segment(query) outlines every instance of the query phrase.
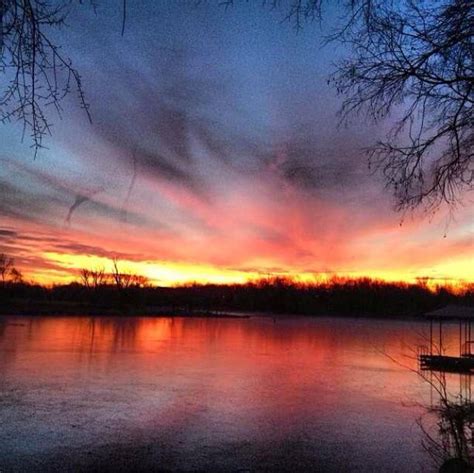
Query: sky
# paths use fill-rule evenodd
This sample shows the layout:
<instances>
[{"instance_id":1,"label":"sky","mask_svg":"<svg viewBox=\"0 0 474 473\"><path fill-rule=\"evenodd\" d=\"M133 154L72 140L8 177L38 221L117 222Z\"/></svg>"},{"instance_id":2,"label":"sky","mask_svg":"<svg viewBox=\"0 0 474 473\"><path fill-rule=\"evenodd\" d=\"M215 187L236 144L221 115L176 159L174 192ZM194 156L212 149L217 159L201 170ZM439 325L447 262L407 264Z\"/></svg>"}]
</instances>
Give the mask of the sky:
<instances>
[{"instance_id":1,"label":"sky","mask_svg":"<svg viewBox=\"0 0 474 473\"><path fill-rule=\"evenodd\" d=\"M395 211L395 201L380 175L369 172L364 149L386 135L391 119L375 124L362 115L341 126L338 114L342 101L328 81L336 60L351 52L334 44L324 45L324 37L332 31L341 12L328 8L323 23L313 22L297 32L289 22L282 22L283 12L263 10L260 2L239 2L232 8L219 7L215 2L142 1L129 2L125 32L121 36L121 12L114 1L100 1L95 12L86 4L72 11L65 27L54 36L80 72L93 120L90 124L73 91L65 100L60 118L51 108L52 134L36 157L27 136L23 141L20 123L0 125L0 251L11 256L27 279L48 284L76 280L80 268L110 267L111 258L119 258L122 269L142 273L155 284L166 285L188 282L241 282L268 275L289 276L308 281L334 275L412 281L423 276L444 281L474 281L474 215L471 195L454 211L442 208L434 216L419 212L402 214Z\"/></svg>"}]
</instances>

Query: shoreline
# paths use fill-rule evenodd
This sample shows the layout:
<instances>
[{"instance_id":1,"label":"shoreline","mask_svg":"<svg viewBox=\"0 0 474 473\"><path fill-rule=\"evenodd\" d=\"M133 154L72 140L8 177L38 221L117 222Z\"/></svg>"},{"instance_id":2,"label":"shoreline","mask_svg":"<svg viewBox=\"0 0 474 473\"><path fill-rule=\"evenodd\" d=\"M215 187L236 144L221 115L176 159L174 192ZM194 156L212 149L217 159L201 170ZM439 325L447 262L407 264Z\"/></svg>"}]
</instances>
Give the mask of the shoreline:
<instances>
[{"instance_id":1,"label":"shoreline","mask_svg":"<svg viewBox=\"0 0 474 473\"><path fill-rule=\"evenodd\" d=\"M204 310L164 309L151 311L143 310L144 311L122 312L117 310L91 311L84 310L80 311L24 311L5 311L0 308L0 320L5 317L55 317L124 318L188 318L211 319L246 319L255 318L284 319L293 318L304 319L327 318L350 319L366 319L382 321L409 321L422 322L427 320L423 314L396 314L398 315L358 313L360 314L322 313L305 314L297 313L284 313L267 311L263 312L259 311L217 310Z\"/></svg>"}]
</instances>

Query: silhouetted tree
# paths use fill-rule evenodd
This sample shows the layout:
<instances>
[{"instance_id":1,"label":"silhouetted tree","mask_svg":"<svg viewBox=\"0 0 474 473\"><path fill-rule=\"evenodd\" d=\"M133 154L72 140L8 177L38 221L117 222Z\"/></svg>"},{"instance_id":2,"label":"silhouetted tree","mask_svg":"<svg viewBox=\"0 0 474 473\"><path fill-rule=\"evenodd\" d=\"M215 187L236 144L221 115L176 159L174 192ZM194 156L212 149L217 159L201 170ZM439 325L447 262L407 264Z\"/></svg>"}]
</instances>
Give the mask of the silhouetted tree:
<instances>
[{"instance_id":1,"label":"silhouetted tree","mask_svg":"<svg viewBox=\"0 0 474 473\"><path fill-rule=\"evenodd\" d=\"M144 287L148 285L149 281L145 276L132 273L128 271L123 271L119 269L119 262L117 259L113 259L113 266L112 277L117 289L121 292L131 287Z\"/></svg>"},{"instance_id":2,"label":"silhouetted tree","mask_svg":"<svg viewBox=\"0 0 474 473\"><path fill-rule=\"evenodd\" d=\"M101 286L107 282L108 276L105 272L105 270L102 266L101 268L91 269L83 268L80 272L80 280L82 284L88 288L92 288L96 289Z\"/></svg>"},{"instance_id":3,"label":"silhouetted tree","mask_svg":"<svg viewBox=\"0 0 474 473\"><path fill-rule=\"evenodd\" d=\"M107 282L108 276L105 272L105 269L102 267L91 271L91 277L94 288L97 288L101 286Z\"/></svg>"},{"instance_id":4,"label":"silhouetted tree","mask_svg":"<svg viewBox=\"0 0 474 473\"><path fill-rule=\"evenodd\" d=\"M14 268L14 260L10 257L3 253L1 253L0 256L0 276L3 286L7 281L8 277L10 276L11 272Z\"/></svg>"},{"instance_id":5,"label":"silhouetted tree","mask_svg":"<svg viewBox=\"0 0 474 473\"><path fill-rule=\"evenodd\" d=\"M343 108L343 114L364 111L375 120L382 119L393 112L399 117L387 138L369 149L370 163L385 176L387 184L393 189L400 209L417 207L421 203L434 210L443 202L454 204L464 191L472 191L474 184L474 164L473 153L474 137L473 94L474 76L474 2L462 0L444 0L429 2L411 0L392 2L372 0L369 15L340 31L337 37L352 47L353 53L339 64L334 80L338 90L346 96Z\"/></svg>"},{"instance_id":6,"label":"silhouetted tree","mask_svg":"<svg viewBox=\"0 0 474 473\"><path fill-rule=\"evenodd\" d=\"M131 282L131 286L142 288L149 287L150 283L149 279L145 276L138 274L132 274L131 277L132 281Z\"/></svg>"},{"instance_id":7,"label":"silhouetted tree","mask_svg":"<svg viewBox=\"0 0 474 473\"><path fill-rule=\"evenodd\" d=\"M119 270L119 263L117 259L113 259L113 270L112 274L113 280L118 290L121 292L128 288L131 284L132 279L132 275L130 273Z\"/></svg>"},{"instance_id":8,"label":"silhouetted tree","mask_svg":"<svg viewBox=\"0 0 474 473\"><path fill-rule=\"evenodd\" d=\"M87 269L88 268L84 268L80 270L80 281L85 287L90 288L91 286L91 270Z\"/></svg>"},{"instance_id":9,"label":"silhouetted tree","mask_svg":"<svg viewBox=\"0 0 474 473\"><path fill-rule=\"evenodd\" d=\"M19 270L14 267L10 270L11 281L15 284L19 284L23 283L23 274Z\"/></svg>"},{"instance_id":10,"label":"silhouetted tree","mask_svg":"<svg viewBox=\"0 0 474 473\"><path fill-rule=\"evenodd\" d=\"M21 284L23 281L23 276L21 272L14 266L14 259L3 253L0 253L0 277L3 287L6 287L7 282L11 282L15 284Z\"/></svg>"}]
</instances>

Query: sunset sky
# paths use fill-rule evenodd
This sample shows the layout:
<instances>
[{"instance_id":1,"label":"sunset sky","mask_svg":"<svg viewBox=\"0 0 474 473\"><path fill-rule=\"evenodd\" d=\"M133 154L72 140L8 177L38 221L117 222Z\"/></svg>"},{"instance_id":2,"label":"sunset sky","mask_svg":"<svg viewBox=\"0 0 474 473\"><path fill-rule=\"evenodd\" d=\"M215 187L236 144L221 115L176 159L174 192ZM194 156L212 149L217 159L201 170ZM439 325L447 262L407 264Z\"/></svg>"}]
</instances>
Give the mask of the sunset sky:
<instances>
[{"instance_id":1,"label":"sunset sky","mask_svg":"<svg viewBox=\"0 0 474 473\"><path fill-rule=\"evenodd\" d=\"M12 256L26 278L46 283L64 282L76 279L78 267L110 267L110 258L123 259L123 268L142 273L158 284L167 285L189 281L238 282L269 274L295 276L306 280L327 275L362 276L413 281L416 277L474 281L474 214L471 194L453 213L441 208L435 215L395 213L393 198L380 176L369 173L363 149L386 134L391 120L372 125L364 116L355 117L347 126L339 126L337 112L342 102L328 81L335 60L350 52L323 44L323 37L332 30L340 12L328 9L323 26L313 22L297 33L291 24L281 22L282 12L261 9L261 2L244 2L226 10L209 1L197 7L191 2L157 2L151 1L129 2L125 35L121 36L121 12L116 2L101 2L96 13L85 5L74 11L58 39L82 75L93 121L90 125L73 92L64 103L62 119L50 110L53 134L35 159L28 136L21 143L21 124L0 125L0 251Z\"/></svg>"}]
</instances>

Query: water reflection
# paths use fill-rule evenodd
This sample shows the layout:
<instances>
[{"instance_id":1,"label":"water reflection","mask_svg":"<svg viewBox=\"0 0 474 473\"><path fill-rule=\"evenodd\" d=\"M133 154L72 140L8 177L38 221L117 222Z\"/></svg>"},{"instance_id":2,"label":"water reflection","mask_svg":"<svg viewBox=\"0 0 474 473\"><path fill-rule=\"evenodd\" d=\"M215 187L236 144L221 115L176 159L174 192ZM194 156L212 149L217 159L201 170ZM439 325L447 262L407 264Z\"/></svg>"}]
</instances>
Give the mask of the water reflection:
<instances>
[{"instance_id":1,"label":"water reflection","mask_svg":"<svg viewBox=\"0 0 474 473\"><path fill-rule=\"evenodd\" d=\"M275 322L270 318L243 319L60 317L0 318L0 420L6 427L0 431L0 461L27 462L39 456L67 462L60 452L72 446L93 452L84 461L107 464L108 449L118 445L123 464L140 455L141 465L158 465L169 470L270 469L337 471L430 471L432 464L421 444L424 437L415 420L423 414L422 404L429 403L430 389L416 374L416 357L411 356L423 326L409 322L290 318ZM384 352L412 367L415 373L396 365ZM413 406L413 399L424 400Z\"/></svg>"},{"instance_id":2,"label":"water reflection","mask_svg":"<svg viewBox=\"0 0 474 473\"><path fill-rule=\"evenodd\" d=\"M426 416L419 419L419 425L424 435L422 445L438 467L441 473L467 473L473 471L474 459L474 404L472 398L472 377L470 373L461 373L457 374L438 371L429 371L423 370L419 373L424 382L428 384L431 392L430 403L426 408Z\"/></svg>"}]
</instances>

